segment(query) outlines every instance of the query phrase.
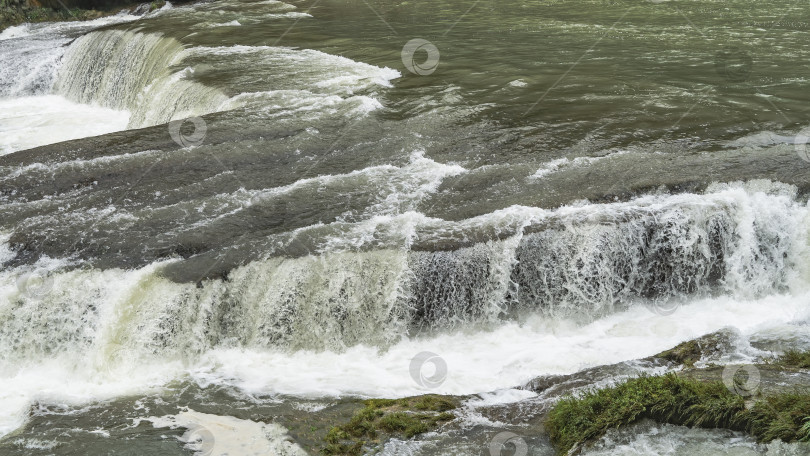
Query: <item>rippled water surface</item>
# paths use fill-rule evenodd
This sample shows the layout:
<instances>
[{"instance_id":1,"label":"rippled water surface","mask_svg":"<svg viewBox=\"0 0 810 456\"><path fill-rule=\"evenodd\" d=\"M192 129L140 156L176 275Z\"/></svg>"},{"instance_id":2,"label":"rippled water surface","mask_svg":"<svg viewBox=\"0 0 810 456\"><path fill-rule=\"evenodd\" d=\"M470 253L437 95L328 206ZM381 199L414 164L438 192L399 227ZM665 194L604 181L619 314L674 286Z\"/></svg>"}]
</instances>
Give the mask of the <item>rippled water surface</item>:
<instances>
[{"instance_id":1,"label":"rippled water surface","mask_svg":"<svg viewBox=\"0 0 810 456\"><path fill-rule=\"evenodd\" d=\"M85 23L25 24L0 32L0 433L0 454L126 454L297 453L318 444L306 430L308 413L337 414L350 398L403 396L429 392L484 395L469 401L457 427L421 440L386 443L383 454L479 454L503 423L480 408L512 407L529 424L553 399L511 389L542 375L561 375L644 357L725 326L735 328L742 342L723 362L755 359L790 345L807 348L808 225L810 5L788 1L537 1L222 0L165 7L143 16L123 14ZM729 440L744 454L795 454L796 445L761 446L740 435L643 424L629 434L608 434L589 454L715 454ZM447 365L446 379L432 390L408 369L412 358L430 351ZM535 454L552 454L545 434L527 424L520 431ZM633 364L620 375L657 370ZM249 440L258 446L237 450L228 445Z\"/></svg>"}]
</instances>

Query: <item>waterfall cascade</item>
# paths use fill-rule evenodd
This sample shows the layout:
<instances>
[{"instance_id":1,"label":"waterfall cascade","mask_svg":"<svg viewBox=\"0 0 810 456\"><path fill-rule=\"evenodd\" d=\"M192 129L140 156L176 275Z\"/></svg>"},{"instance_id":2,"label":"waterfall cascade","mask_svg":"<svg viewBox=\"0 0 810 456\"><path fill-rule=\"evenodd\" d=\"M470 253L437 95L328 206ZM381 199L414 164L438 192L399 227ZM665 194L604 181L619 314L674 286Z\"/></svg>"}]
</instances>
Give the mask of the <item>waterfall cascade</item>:
<instances>
[{"instance_id":1,"label":"waterfall cascade","mask_svg":"<svg viewBox=\"0 0 810 456\"><path fill-rule=\"evenodd\" d=\"M134 128L163 123L174 119L190 117L214 111L229 98L220 91L187 79L190 68L179 70L175 67L183 57L183 46L174 39L165 37L159 34L119 30L100 30L83 35L70 45L63 58L54 89L58 93L73 101L85 104L94 104L118 110L126 110L132 113L128 128Z\"/></svg>"},{"instance_id":2,"label":"waterfall cascade","mask_svg":"<svg viewBox=\"0 0 810 456\"><path fill-rule=\"evenodd\" d=\"M21 293L13 283L22 271L3 271L5 305L0 311L0 341L5 349L2 359L32 359L65 352L82 356L89 351L107 353L110 344L143 356L192 356L221 345L259 348L343 350L357 344L387 345L421 333L522 319L521 315L542 315L546 318L592 321L623 309L641 302L662 313L681 302L719 295L748 299L787 291L801 282L806 245L805 208L785 186L774 185L770 194L734 186L698 195L648 196L626 203L576 207L541 213L531 208L510 208L525 214L526 226L515 235L449 251L412 251L407 248L342 249L296 258L278 257L255 261L230 272L226 278L186 284L173 283L159 274L165 262L132 271L84 269L47 273L48 287L45 293ZM482 217L479 223L490 222L502 213Z\"/></svg>"}]
</instances>

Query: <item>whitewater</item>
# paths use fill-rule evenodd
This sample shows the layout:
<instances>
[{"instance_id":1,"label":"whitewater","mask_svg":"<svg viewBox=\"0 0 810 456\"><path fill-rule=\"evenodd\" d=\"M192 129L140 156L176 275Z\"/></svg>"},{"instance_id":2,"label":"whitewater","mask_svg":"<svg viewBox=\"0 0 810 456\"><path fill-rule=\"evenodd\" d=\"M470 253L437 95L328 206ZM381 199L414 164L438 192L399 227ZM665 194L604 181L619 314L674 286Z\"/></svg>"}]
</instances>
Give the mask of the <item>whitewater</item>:
<instances>
[{"instance_id":1,"label":"whitewater","mask_svg":"<svg viewBox=\"0 0 810 456\"><path fill-rule=\"evenodd\" d=\"M466 6L451 0L405 4L340 2L226 0L170 5L145 14L129 10L93 21L17 25L0 32L0 453L17 454L257 454L301 455L321 448L326 432L363 399L449 394L459 401L454 421L413 438L390 438L373 449L380 454L446 455L485 454L499 432L515 432L530 455L553 453L540 420L562 395L677 369L652 357L683 342L718 332L729 341L695 365L700 368L762 362L791 349L810 349L810 232L804 103L808 82L796 65L808 56L803 34L790 23L772 26L781 45L768 56L757 55L749 75L745 56L775 40L744 20L769 14L769 7L738 0L727 11L688 1L678 13L661 1L620 7L587 0L587 8L551 2ZM739 432L688 428L645 421L610 432L582 454L725 454L802 454L802 445L777 441L764 445ZM750 39L718 53L716 42L734 41L723 33Z\"/></svg>"}]
</instances>

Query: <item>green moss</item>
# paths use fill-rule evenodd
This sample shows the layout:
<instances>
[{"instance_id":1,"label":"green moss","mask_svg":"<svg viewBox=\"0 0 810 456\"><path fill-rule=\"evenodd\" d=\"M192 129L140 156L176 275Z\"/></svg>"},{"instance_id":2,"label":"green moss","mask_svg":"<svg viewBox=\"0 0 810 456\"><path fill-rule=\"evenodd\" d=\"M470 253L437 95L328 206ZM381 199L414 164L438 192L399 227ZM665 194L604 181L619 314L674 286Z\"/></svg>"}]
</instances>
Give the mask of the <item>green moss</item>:
<instances>
[{"instance_id":1,"label":"green moss","mask_svg":"<svg viewBox=\"0 0 810 456\"><path fill-rule=\"evenodd\" d=\"M393 435L410 438L433 429L442 423L452 420L456 417L447 411L456 408L459 404L456 399L435 395L428 395L411 398L395 399L372 399L364 401L365 407L357 412L348 423L331 428L325 438L327 445L323 450L323 454L352 456L362 454L363 446L370 442L379 443L379 434Z\"/></svg>"},{"instance_id":2,"label":"green moss","mask_svg":"<svg viewBox=\"0 0 810 456\"><path fill-rule=\"evenodd\" d=\"M452 400L446 397L434 395L419 396L414 403L414 408L418 410L422 410L444 412L456 408L458 404Z\"/></svg>"},{"instance_id":3,"label":"green moss","mask_svg":"<svg viewBox=\"0 0 810 456\"><path fill-rule=\"evenodd\" d=\"M393 412L386 415L379 420L378 425L380 429L388 433L402 433L406 438L410 438L414 436L428 431L429 427L425 420L431 418L430 416L414 414L405 412Z\"/></svg>"},{"instance_id":4,"label":"green moss","mask_svg":"<svg viewBox=\"0 0 810 456\"><path fill-rule=\"evenodd\" d=\"M700 345L697 340L691 340L682 343L673 348L655 355L655 357L662 358L674 362L678 364L682 364L688 367L693 367L695 362L699 361L702 355L702 351Z\"/></svg>"},{"instance_id":5,"label":"green moss","mask_svg":"<svg viewBox=\"0 0 810 456\"><path fill-rule=\"evenodd\" d=\"M0 30L13 25L17 25L25 22L34 23L53 21L61 21L92 20L114 12L104 12L93 10L85 10L77 8L67 9L64 8L54 9L42 7L30 8L22 7L20 8L5 8L0 11Z\"/></svg>"},{"instance_id":6,"label":"green moss","mask_svg":"<svg viewBox=\"0 0 810 456\"><path fill-rule=\"evenodd\" d=\"M360 441L350 445L346 444L330 444L324 448L323 453L329 455L335 455L358 456L362 455L362 448L365 442Z\"/></svg>"},{"instance_id":7,"label":"green moss","mask_svg":"<svg viewBox=\"0 0 810 456\"><path fill-rule=\"evenodd\" d=\"M371 399L364 402L367 408L377 409L395 406L399 403L401 403L402 399L398 400L390 399ZM407 404L407 402L404 403Z\"/></svg>"},{"instance_id":8,"label":"green moss","mask_svg":"<svg viewBox=\"0 0 810 456\"><path fill-rule=\"evenodd\" d=\"M57 21L80 21L91 20L115 14L121 11L138 6L139 2L114 2L108 6L102 6L99 11L95 9L67 8L61 6L57 8L49 7L32 7L25 5L18 5L12 6L5 3L0 7L0 32L8 27L25 23L33 23ZM161 8L166 4L165 0L154 0L150 5L150 12Z\"/></svg>"},{"instance_id":9,"label":"green moss","mask_svg":"<svg viewBox=\"0 0 810 456\"><path fill-rule=\"evenodd\" d=\"M810 429L807 425L810 414L810 394L787 393L764 398L756 402L750 409L740 414L739 419L745 426L745 430L762 442L767 442L778 439L788 442L795 441L810 441Z\"/></svg>"},{"instance_id":10,"label":"green moss","mask_svg":"<svg viewBox=\"0 0 810 456\"><path fill-rule=\"evenodd\" d=\"M776 363L785 366L800 368L810 368L810 351L803 351L789 350L779 357L778 357Z\"/></svg>"},{"instance_id":11,"label":"green moss","mask_svg":"<svg viewBox=\"0 0 810 456\"><path fill-rule=\"evenodd\" d=\"M810 394L786 394L760 399L748 410L743 398L729 391L722 382L702 382L697 380L681 378L672 373L661 376L642 376L609 388L589 391L578 397L571 396L561 399L550 412L546 423L552 442L561 455L575 447L602 436L609 429L630 424L643 418L674 424L710 428L723 428L748 432L763 443L779 438L788 442L807 439L810 429L806 422L810 416Z\"/></svg>"},{"instance_id":12,"label":"green moss","mask_svg":"<svg viewBox=\"0 0 810 456\"><path fill-rule=\"evenodd\" d=\"M800 428L798 433L800 442L801 441L810 441L810 419L806 418L801 428Z\"/></svg>"}]
</instances>

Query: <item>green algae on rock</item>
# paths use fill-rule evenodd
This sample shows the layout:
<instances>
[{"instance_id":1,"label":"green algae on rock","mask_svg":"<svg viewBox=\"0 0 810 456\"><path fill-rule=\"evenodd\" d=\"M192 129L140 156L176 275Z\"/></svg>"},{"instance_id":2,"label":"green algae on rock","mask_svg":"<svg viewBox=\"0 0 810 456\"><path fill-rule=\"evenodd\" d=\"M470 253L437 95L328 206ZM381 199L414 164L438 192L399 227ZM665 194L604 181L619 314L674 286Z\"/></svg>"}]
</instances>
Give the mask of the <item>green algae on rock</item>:
<instances>
[{"instance_id":1,"label":"green algae on rock","mask_svg":"<svg viewBox=\"0 0 810 456\"><path fill-rule=\"evenodd\" d=\"M727 352L731 350L732 341L736 335L731 329L724 329L700 337L683 342L672 348L664 351L653 356L652 358L658 358L689 367L693 367L696 362L710 358L715 358L719 355Z\"/></svg>"},{"instance_id":2,"label":"green algae on rock","mask_svg":"<svg viewBox=\"0 0 810 456\"><path fill-rule=\"evenodd\" d=\"M706 428L722 428L745 432L756 438L759 443L779 439L787 442L810 441L810 396L807 391L786 392L760 397L752 401L732 392L723 382L695 380L670 373L659 376L641 376L608 388L589 391L579 396L568 396L557 402L547 417L546 424L551 440L559 454L575 454L586 444L603 435L609 429L628 425L645 418L665 423Z\"/></svg>"},{"instance_id":3,"label":"green algae on rock","mask_svg":"<svg viewBox=\"0 0 810 456\"><path fill-rule=\"evenodd\" d=\"M436 428L441 424L452 420L456 417L447 411L457 408L460 402L453 397L436 395L426 395L399 399L371 399L364 401L365 407L357 412L348 423L333 427L324 439L328 445L322 450L325 455L360 455L367 444L381 443L380 433L388 437L395 436L410 438Z\"/></svg>"},{"instance_id":4,"label":"green algae on rock","mask_svg":"<svg viewBox=\"0 0 810 456\"><path fill-rule=\"evenodd\" d=\"M789 350L776 359L775 363L782 366L799 368L803 369L810 368L810 350L806 351Z\"/></svg>"},{"instance_id":5,"label":"green algae on rock","mask_svg":"<svg viewBox=\"0 0 810 456\"><path fill-rule=\"evenodd\" d=\"M25 23L85 21L113 15L125 10L132 12L137 10L141 13L146 13L159 9L165 5L165 0L156 0L149 2L141 2L126 0L103 2L65 0L61 2L42 0L0 0L0 32L8 27Z\"/></svg>"}]
</instances>

